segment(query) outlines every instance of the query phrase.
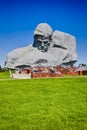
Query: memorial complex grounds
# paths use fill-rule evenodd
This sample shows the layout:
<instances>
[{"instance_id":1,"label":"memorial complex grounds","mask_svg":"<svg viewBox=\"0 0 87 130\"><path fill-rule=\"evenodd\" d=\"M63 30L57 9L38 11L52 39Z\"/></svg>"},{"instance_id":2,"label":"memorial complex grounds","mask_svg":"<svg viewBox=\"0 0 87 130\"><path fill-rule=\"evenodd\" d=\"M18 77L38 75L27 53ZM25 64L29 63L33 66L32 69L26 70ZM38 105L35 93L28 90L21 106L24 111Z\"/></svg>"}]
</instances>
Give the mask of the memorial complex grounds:
<instances>
[{"instance_id":1,"label":"memorial complex grounds","mask_svg":"<svg viewBox=\"0 0 87 130\"><path fill-rule=\"evenodd\" d=\"M51 78L32 79L24 80L20 80L10 79L8 78L8 74L4 74L6 75L0 73L0 130L87 130L87 76L80 77L71 77Z\"/></svg>"}]
</instances>

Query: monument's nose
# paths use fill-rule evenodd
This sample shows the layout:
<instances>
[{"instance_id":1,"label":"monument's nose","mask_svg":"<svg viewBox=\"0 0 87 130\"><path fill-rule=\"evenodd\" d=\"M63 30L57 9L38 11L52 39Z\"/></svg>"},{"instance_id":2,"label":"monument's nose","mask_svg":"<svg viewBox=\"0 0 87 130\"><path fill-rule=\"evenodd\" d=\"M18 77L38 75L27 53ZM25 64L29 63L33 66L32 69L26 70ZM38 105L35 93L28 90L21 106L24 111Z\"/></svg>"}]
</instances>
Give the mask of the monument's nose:
<instances>
[{"instance_id":1,"label":"monument's nose","mask_svg":"<svg viewBox=\"0 0 87 130\"><path fill-rule=\"evenodd\" d=\"M41 46L44 47L44 42L42 40Z\"/></svg>"}]
</instances>

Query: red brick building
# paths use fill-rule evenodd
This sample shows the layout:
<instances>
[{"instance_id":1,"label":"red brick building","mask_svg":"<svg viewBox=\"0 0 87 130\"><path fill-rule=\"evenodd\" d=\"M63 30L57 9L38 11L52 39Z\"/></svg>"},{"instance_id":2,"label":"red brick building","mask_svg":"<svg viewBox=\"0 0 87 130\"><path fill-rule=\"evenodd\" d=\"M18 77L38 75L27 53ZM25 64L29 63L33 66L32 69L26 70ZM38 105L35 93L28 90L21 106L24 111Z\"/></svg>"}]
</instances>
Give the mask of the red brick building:
<instances>
[{"instance_id":1,"label":"red brick building","mask_svg":"<svg viewBox=\"0 0 87 130\"><path fill-rule=\"evenodd\" d=\"M82 76L83 75L87 75L87 66L79 66L75 71L77 74L78 75Z\"/></svg>"}]
</instances>

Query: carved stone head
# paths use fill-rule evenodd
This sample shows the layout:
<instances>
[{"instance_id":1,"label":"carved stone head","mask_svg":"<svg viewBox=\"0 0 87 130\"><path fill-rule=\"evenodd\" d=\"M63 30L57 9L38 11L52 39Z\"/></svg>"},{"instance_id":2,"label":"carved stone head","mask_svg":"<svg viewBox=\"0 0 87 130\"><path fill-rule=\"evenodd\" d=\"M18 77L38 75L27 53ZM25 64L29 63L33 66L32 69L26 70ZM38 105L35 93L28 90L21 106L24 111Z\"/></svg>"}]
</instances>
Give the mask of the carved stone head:
<instances>
[{"instance_id":1,"label":"carved stone head","mask_svg":"<svg viewBox=\"0 0 87 130\"><path fill-rule=\"evenodd\" d=\"M50 26L49 25L45 23L40 23L42 24L39 24L36 28L34 32L34 41L33 46L38 48L41 52L47 52L49 47L50 47L52 34L52 30Z\"/></svg>"}]
</instances>

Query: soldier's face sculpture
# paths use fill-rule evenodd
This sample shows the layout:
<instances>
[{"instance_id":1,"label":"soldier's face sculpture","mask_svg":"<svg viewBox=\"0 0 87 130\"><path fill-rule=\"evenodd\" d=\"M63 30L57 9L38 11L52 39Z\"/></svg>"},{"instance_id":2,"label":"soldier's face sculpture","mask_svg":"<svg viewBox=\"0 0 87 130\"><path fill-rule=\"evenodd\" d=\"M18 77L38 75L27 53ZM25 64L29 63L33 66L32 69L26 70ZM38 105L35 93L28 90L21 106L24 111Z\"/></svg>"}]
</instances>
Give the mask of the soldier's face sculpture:
<instances>
[{"instance_id":1,"label":"soldier's face sculpture","mask_svg":"<svg viewBox=\"0 0 87 130\"><path fill-rule=\"evenodd\" d=\"M42 52L47 52L50 45L50 41L49 37L45 37L40 35L35 35L34 40L34 44L36 44L36 47Z\"/></svg>"}]
</instances>

